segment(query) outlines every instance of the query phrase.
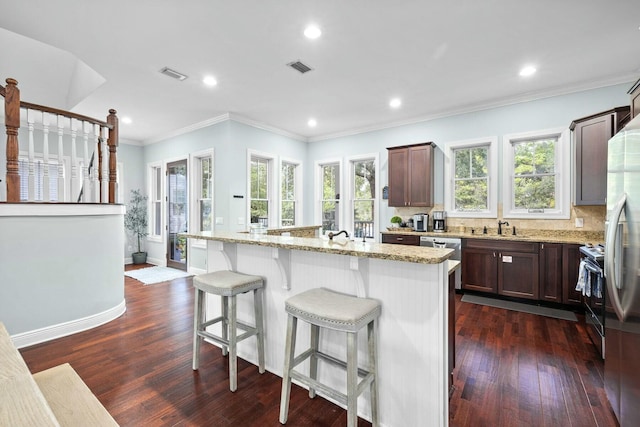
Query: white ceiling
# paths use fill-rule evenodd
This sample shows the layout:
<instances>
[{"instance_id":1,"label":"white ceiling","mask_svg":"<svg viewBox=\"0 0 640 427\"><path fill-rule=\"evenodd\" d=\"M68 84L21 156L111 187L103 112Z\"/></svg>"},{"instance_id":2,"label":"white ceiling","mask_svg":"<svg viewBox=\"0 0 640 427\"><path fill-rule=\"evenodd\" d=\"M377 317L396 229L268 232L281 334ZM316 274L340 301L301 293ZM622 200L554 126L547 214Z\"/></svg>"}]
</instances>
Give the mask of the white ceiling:
<instances>
[{"instance_id":1,"label":"white ceiling","mask_svg":"<svg viewBox=\"0 0 640 427\"><path fill-rule=\"evenodd\" d=\"M64 108L102 119L110 107L118 110L119 117L130 116L134 123L120 126L121 139L154 142L179 130L228 113L311 140L355 132L611 84L635 81L640 75L640 0L469 0L445 1L331 0L235 0L108 0L103 2L82 0L1 0L0 28L8 29L0 34L16 42L1 49L0 78L16 77L24 100ZM51 46L66 60L51 60L38 49L23 47L20 40ZM88 68L95 71L81 87L88 95L76 104L79 89L70 82ZM321 27L323 34L318 40L308 40L302 35L305 26L312 21ZM158 73L165 65L187 75L183 83ZM303 75L285 65L298 59L315 69ZM517 74L524 64L534 64L539 72L526 80ZM215 88L203 87L202 76L212 73L219 83ZM403 107L393 111L388 104L391 97L402 97ZM317 128L307 127L309 117L317 118ZM59 99L62 104L52 105L51 99Z\"/></svg>"}]
</instances>

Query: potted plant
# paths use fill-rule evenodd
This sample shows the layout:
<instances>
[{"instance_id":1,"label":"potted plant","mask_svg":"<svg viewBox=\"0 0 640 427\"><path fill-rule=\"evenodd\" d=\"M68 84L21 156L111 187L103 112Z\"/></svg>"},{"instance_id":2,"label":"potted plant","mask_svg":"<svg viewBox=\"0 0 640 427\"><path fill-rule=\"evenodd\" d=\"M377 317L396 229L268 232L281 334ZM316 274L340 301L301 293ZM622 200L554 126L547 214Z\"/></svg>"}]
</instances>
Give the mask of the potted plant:
<instances>
[{"instance_id":1,"label":"potted plant","mask_svg":"<svg viewBox=\"0 0 640 427\"><path fill-rule=\"evenodd\" d=\"M403 222L401 217L397 216L393 216L390 220L391 223L393 227L400 227L402 223Z\"/></svg>"},{"instance_id":2,"label":"potted plant","mask_svg":"<svg viewBox=\"0 0 640 427\"><path fill-rule=\"evenodd\" d=\"M133 264L141 264L146 262L147 254L141 250L141 239L148 235L147 203L147 196L141 194L141 190L137 189L135 190L131 190L131 199L124 218L124 222L125 228L131 232L137 239L137 252L132 253Z\"/></svg>"}]
</instances>

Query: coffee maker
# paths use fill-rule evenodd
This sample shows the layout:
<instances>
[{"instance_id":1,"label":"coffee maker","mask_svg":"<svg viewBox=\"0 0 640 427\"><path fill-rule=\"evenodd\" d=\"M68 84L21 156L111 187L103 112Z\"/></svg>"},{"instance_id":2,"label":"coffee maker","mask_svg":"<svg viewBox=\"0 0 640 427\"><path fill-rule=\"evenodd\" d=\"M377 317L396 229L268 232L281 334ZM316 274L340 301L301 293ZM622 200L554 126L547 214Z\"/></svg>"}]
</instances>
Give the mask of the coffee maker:
<instances>
[{"instance_id":1,"label":"coffee maker","mask_svg":"<svg viewBox=\"0 0 640 427\"><path fill-rule=\"evenodd\" d=\"M425 214L415 214L413 217L413 227L414 231L422 232L426 232L427 231L428 221L429 215Z\"/></svg>"},{"instance_id":2,"label":"coffee maker","mask_svg":"<svg viewBox=\"0 0 640 427\"><path fill-rule=\"evenodd\" d=\"M444 211L434 211L433 213L432 211L433 217L433 231L436 232L445 232L446 230L446 221L445 223L446 212Z\"/></svg>"}]
</instances>

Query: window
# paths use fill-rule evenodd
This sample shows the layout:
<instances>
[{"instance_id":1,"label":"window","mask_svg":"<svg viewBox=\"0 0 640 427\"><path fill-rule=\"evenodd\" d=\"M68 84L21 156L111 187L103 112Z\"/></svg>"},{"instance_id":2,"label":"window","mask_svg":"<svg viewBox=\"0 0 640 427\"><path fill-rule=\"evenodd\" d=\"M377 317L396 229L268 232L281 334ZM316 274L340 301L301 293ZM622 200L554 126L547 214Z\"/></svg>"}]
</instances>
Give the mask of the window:
<instances>
[{"instance_id":1,"label":"window","mask_svg":"<svg viewBox=\"0 0 640 427\"><path fill-rule=\"evenodd\" d=\"M497 141L495 137L453 142L449 143L445 149L446 156L445 163L445 209L450 217L470 217L493 218L497 217Z\"/></svg>"},{"instance_id":2,"label":"window","mask_svg":"<svg viewBox=\"0 0 640 427\"><path fill-rule=\"evenodd\" d=\"M323 232L330 230L339 230L341 225L340 222L340 211L339 207L341 182L340 181L340 162L333 162L319 165L319 178L318 182L320 186L319 190L320 198L320 209L319 209Z\"/></svg>"},{"instance_id":3,"label":"window","mask_svg":"<svg viewBox=\"0 0 640 427\"><path fill-rule=\"evenodd\" d=\"M197 175L195 190L197 202L198 226L198 231L213 231L213 168L211 155L204 157L195 157L195 167Z\"/></svg>"},{"instance_id":4,"label":"window","mask_svg":"<svg viewBox=\"0 0 640 427\"><path fill-rule=\"evenodd\" d=\"M372 159L355 160L351 160L352 180L351 178L352 212L353 231L354 237L363 238L369 238L373 239L375 235L375 214L377 205L376 201L377 175L376 171L377 163L376 158Z\"/></svg>"},{"instance_id":5,"label":"window","mask_svg":"<svg viewBox=\"0 0 640 427\"><path fill-rule=\"evenodd\" d=\"M161 165L151 165L149 168L149 174L150 190L148 194L150 194L149 201L150 205L149 238L156 240L162 240L162 212L163 174Z\"/></svg>"},{"instance_id":6,"label":"window","mask_svg":"<svg viewBox=\"0 0 640 427\"><path fill-rule=\"evenodd\" d=\"M33 187L34 194L32 195L34 201L58 201L58 160L49 160L48 166L44 163L42 159L34 159L34 180ZM20 179L20 200L25 201L29 200L29 162L27 158L20 157L18 163L19 169L18 171ZM45 200L45 173L48 167L48 200Z\"/></svg>"},{"instance_id":7,"label":"window","mask_svg":"<svg viewBox=\"0 0 640 427\"><path fill-rule=\"evenodd\" d=\"M259 223L268 227L269 224L269 214L270 170L270 159L253 156L251 156L250 165L250 223Z\"/></svg>"},{"instance_id":8,"label":"window","mask_svg":"<svg viewBox=\"0 0 640 427\"><path fill-rule=\"evenodd\" d=\"M300 207L296 200L299 199L298 195L299 183L298 172L300 168L299 164L286 161L283 161L281 165L281 210L280 217L282 226L291 226L296 225L296 221L302 216L299 213Z\"/></svg>"},{"instance_id":9,"label":"window","mask_svg":"<svg viewBox=\"0 0 640 427\"><path fill-rule=\"evenodd\" d=\"M569 179L562 179L564 173L568 173L569 143L564 130L549 130L545 131L510 135L505 136L504 143L504 204L503 209L505 217L528 218L569 218Z\"/></svg>"}]
</instances>

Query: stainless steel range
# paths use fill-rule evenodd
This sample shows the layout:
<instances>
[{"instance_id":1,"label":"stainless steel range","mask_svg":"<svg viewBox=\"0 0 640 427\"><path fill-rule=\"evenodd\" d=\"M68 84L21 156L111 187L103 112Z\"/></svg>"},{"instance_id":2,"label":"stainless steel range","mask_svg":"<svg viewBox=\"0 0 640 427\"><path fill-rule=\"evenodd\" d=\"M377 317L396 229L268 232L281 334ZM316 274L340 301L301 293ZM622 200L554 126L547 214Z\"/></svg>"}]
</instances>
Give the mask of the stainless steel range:
<instances>
[{"instance_id":1,"label":"stainless steel range","mask_svg":"<svg viewBox=\"0 0 640 427\"><path fill-rule=\"evenodd\" d=\"M580 247L580 251L583 256L581 260L577 290L582 290L584 307L585 307L585 320L589 336L598 349L603 359L605 358L605 331L604 327L605 319L605 308L606 284L604 274L604 261L605 247L601 245L590 246L585 246Z\"/></svg>"}]
</instances>

